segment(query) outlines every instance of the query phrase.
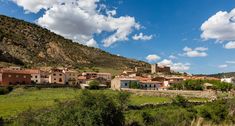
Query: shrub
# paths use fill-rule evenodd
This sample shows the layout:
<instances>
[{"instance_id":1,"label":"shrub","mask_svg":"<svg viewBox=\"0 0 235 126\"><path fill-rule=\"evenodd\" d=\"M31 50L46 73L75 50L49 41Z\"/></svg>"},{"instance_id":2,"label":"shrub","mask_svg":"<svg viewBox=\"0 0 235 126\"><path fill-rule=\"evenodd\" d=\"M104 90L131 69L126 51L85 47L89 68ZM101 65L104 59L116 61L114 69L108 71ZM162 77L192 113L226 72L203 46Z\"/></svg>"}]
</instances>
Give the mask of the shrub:
<instances>
[{"instance_id":1,"label":"shrub","mask_svg":"<svg viewBox=\"0 0 235 126\"><path fill-rule=\"evenodd\" d=\"M181 107L186 107L188 102L188 100L182 96L178 95L172 100L172 104L174 105L183 106Z\"/></svg>"},{"instance_id":2,"label":"shrub","mask_svg":"<svg viewBox=\"0 0 235 126\"><path fill-rule=\"evenodd\" d=\"M10 93L13 89L13 87L9 86L7 87L0 87L0 95L4 95Z\"/></svg>"},{"instance_id":3,"label":"shrub","mask_svg":"<svg viewBox=\"0 0 235 126\"><path fill-rule=\"evenodd\" d=\"M228 106L226 102L227 101L216 101L218 102L210 103L206 104L199 107L197 109L199 116L203 117L204 118L209 121L211 121L218 124L227 119L228 115Z\"/></svg>"},{"instance_id":4,"label":"shrub","mask_svg":"<svg viewBox=\"0 0 235 126\"><path fill-rule=\"evenodd\" d=\"M116 126L120 126L124 125L124 118L123 111L124 109L122 107L124 103L122 100L127 99L126 95L115 95L109 96L102 93L92 93L86 90L82 92L80 96L74 100L63 102L58 103L57 107L50 109L43 109L34 111L30 110L27 111L19 115L15 121L14 119L14 124L17 125L41 125L56 126L54 125L63 126L73 126L77 125L82 126L107 126L111 125ZM122 96L122 98L118 97Z\"/></svg>"},{"instance_id":5,"label":"shrub","mask_svg":"<svg viewBox=\"0 0 235 126\"><path fill-rule=\"evenodd\" d=\"M94 80L90 82L89 83L89 89L99 89L99 81L95 80Z\"/></svg>"}]
</instances>

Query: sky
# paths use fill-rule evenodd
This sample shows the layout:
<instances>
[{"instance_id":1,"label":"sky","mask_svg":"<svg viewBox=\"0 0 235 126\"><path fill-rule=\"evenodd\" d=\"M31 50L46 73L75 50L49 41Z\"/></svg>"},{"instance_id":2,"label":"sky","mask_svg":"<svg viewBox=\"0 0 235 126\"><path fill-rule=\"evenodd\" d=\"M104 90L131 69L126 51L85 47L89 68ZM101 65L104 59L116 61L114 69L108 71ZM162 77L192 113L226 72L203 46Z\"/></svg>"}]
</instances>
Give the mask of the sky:
<instances>
[{"instance_id":1,"label":"sky","mask_svg":"<svg viewBox=\"0 0 235 126\"><path fill-rule=\"evenodd\" d=\"M161 65L170 66L173 70L178 71L187 72L195 74L209 74L223 72L230 72L235 71L235 0L42 0L0 0L0 14L24 20L38 25L67 38L79 43L89 46L96 47L116 55L148 62L152 64L157 63Z\"/></svg>"}]
</instances>

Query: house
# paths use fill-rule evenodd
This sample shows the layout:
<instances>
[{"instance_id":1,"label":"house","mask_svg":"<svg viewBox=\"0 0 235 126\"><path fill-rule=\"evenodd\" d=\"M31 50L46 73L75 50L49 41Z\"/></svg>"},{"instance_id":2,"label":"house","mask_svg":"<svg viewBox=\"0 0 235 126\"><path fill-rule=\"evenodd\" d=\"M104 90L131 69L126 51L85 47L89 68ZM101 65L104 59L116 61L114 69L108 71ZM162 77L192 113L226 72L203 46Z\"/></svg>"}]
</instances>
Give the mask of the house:
<instances>
[{"instance_id":1,"label":"house","mask_svg":"<svg viewBox=\"0 0 235 126\"><path fill-rule=\"evenodd\" d=\"M93 78L97 78L97 73L95 72L85 72L81 74L83 75L81 76L84 76L88 79Z\"/></svg>"},{"instance_id":2,"label":"house","mask_svg":"<svg viewBox=\"0 0 235 126\"><path fill-rule=\"evenodd\" d=\"M140 81L141 88L147 90L157 90L164 84L162 82L156 81Z\"/></svg>"},{"instance_id":3,"label":"house","mask_svg":"<svg viewBox=\"0 0 235 126\"><path fill-rule=\"evenodd\" d=\"M77 78L79 73L77 71L67 70L63 70L63 71L65 75L65 83L69 85L78 85L79 84L78 79L79 78Z\"/></svg>"},{"instance_id":4,"label":"house","mask_svg":"<svg viewBox=\"0 0 235 126\"><path fill-rule=\"evenodd\" d=\"M24 84L31 84L31 77L30 73L26 72L28 71L20 70L1 70L1 74L0 75L1 75L0 79L1 77L0 81L1 79L0 85L3 86L13 85Z\"/></svg>"},{"instance_id":5,"label":"house","mask_svg":"<svg viewBox=\"0 0 235 126\"><path fill-rule=\"evenodd\" d=\"M230 83L235 85L235 78L233 77L229 77L231 78L222 78L221 81L222 82Z\"/></svg>"},{"instance_id":6,"label":"house","mask_svg":"<svg viewBox=\"0 0 235 126\"><path fill-rule=\"evenodd\" d=\"M83 84L86 83L87 79L85 76L78 76L77 79L79 84Z\"/></svg>"},{"instance_id":7,"label":"house","mask_svg":"<svg viewBox=\"0 0 235 126\"><path fill-rule=\"evenodd\" d=\"M66 78L64 73L62 69L51 69L49 73L50 73L49 76L49 83L54 84L65 84L66 82L65 78L66 80Z\"/></svg>"},{"instance_id":8,"label":"house","mask_svg":"<svg viewBox=\"0 0 235 126\"><path fill-rule=\"evenodd\" d=\"M103 78L108 81L111 81L112 77L113 76L109 73L97 73L97 78Z\"/></svg>"},{"instance_id":9,"label":"house","mask_svg":"<svg viewBox=\"0 0 235 126\"><path fill-rule=\"evenodd\" d=\"M166 77L167 80L169 85L173 84L177 84L183 82L184 80L184 78L182 77Z\"/></svg>"},{"instance_id":10,"label":"house","mask_svg":"<svg viewBox=\"0 0 235 126\"><path fill-rule=\"evenodd\" d=\"M151 72L152 74L157 73L170 73L171 72L170 67L164 66L158 66L158 64L152 64L151 67Z\"/></svg>"},{"instance_id":11,"label":"house","mask_svg":"<svg viewBox=\"0 0 235 126\"><path fill-rule=\"evenodd\" d=\"M203 86L204 86L204 90L208 90L213 89L213 84L209 83L204 83Z\"/></svg>"},{"instance_id":12,"label":"house","mask_svg":"<svg viewBox=\"0 0 235 126\"><path fill-rule=\"evenodd\" d=\"M36 69L28 69L24 71L28 71L26 72L29 73L31 76L31 83L37 84L41 84L41 71Z\"/></svg>"},{"instance_id":13,"label":"house","mask_svg":"<svg viewBox=\"0 0 235 126\"><path fill-rule=\"evenodd\" d=\"M41 74L40 78L41 80L40 79L41 84L49 84L49 77L50 73L46 71L41 71L40 74Z\"/></svg>"},{"instance_id":14,"label":"house","mask_svg":"<svg viewBox=\"0 0 235 126\"><path fill-rule=\"evenodd\" d=\"M134 71L130 71L132 70L128 71L123 71L122 75L125 76L130 77L133 78L131 77L136 77L137 75L138 74Z\"/></svg>"},{"instance_id":15,"label":"house","mask_svg":"<svg viewBox=\"0 0 235 126\"><path fill-rule=\"evenodd\" d=\"M130 81L131 82L135 82L139 83L139 80L138 80L134 78L127 77L121 78L123 77L119 78L121 77L115 77L115 78L111 80L111 89L116 90L120 90L124 88L129 88Z\"/></svg>"}]
</instances>

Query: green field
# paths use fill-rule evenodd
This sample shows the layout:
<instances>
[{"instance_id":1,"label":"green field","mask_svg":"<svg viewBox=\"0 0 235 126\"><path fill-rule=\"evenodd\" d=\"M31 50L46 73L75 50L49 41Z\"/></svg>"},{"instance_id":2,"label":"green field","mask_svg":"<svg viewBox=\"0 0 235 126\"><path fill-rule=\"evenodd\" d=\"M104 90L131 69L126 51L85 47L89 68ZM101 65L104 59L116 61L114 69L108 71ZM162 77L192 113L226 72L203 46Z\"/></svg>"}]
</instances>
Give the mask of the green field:
<instances>
[{"instance_id":1,"label":"green field","mask_svg":"<svg viewBox=\"0 0 235 126\"><path fill-rule=\"evenodd\" d=\"M81 90L77 89L69 88L52 88L38 89L34 88L28 89L18 88L9 94L5 95L0 95L0 117L6 118L10 116L14 116L21 112L30 108L35 109L43 108L44 107L53 106L56 102L57 101L61 101L71 99L73 99L80 94ZM147 96L143 96L131 95L129 104L134 105L139 105L147 103L151 103L153 104L165 102L170 102L171 100L170 98L160 97ZM110 90L99 90L97 91L92 91L95 92L103 92L109 94L113 93L117 93L117 92ZM201 101L206 99L191 99L194 101Z\"/></svg>"}]
</instances>

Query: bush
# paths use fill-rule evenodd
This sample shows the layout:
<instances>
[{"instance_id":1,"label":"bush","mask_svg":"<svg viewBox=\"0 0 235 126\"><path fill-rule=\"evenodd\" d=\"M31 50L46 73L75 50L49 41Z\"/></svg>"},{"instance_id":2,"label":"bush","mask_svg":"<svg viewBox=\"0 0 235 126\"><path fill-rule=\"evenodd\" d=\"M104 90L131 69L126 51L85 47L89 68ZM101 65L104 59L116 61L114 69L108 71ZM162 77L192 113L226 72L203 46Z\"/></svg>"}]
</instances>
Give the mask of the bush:
<instances>
[{"instance_id":1,"label":"bush","mask_svg":"<svg viewBox=\"0 0 235 126\"><path fill-rule=\"evenodd\" d=\"M99 89L99 81L95 80L94 80L90 82L89 83L89 89Z\"/></svg>"},{"instance_id":2,"label":"bush","mask_svg":"<svg viewBox=\"0 0 235 126\"><path fill-rule=\"evenodd\" d=\"M204 88L204 84L206 83L210 83L214 86L212 88L215 90L226 91L230 91L233 87L233 85L229 83L221 82L217 80L187 80L185 81L184 81L180 83L171 85L170 89L185 90L203 90Z\"/></svg>"},{"instance_id":3,"label":"bush","mask_svg":"<svg viewBox=\"0 0 235 126\"><path fill-rule=\"evenodd\" d=\"M129 88L136 89L140 89L141 87L139 83L135 81L130 81L129 84Z\"/></svg>"},{"instance_id":4,"label":"bush","mask_svg":"<svg viewBox=\"0 0 235 126\"><path fill-rule=\"evenodd\" d=\"M210 103L206 104L199 107L197 109L199 116L200 116L204 118L209 121L211 121L218 124L227 119L228 117L228 105L227 105L226 101L216 101L218 102Z\"/></svg>"},{"instance_id":5,"label":"bush","mask_svg":"<svg viewBox=\"0 0 235 126\"><path fill-rule=\"evenodd\" d=\"M98 126L120 126L124 125L124 117L123 112L124 108L122 108L123 104L127 104L121 100L128 99L128 95L120 95L122 94L116 95L108 96L102 93L92 93L86 90L82 92L80 96L75 100L59 103L58 103L57 107L56 107L52 109L43 109L35 111L29 110L19 115L15 121L14 119L14 124L17 125L38 125L57 126L55 125L62 126ZM121 96L123 98L118 98Z\"/></svg>"},{"instance_id":6,"label":"bush","mask_svg":"<svg viewBox=\"0 0 235 126\"><path fill-rule=\"evenodd\" d=\"M154 110L154 114L149 114L144 112L142 115L142 120L143 118L144 125L157 126L186 126L190 125L192 121L195 117L194 113L189 111L187 111L187 109L177 106L168 106L166 107L160 107L156 109L152 110L153 112Z\"/></svg>"},{"instance_id":7,"label":"bush","mask_svg":"<svg viewBox=\"0 0 235 126\"><path fill-rule=\"evenodd\" d=\"M186 107L188 103L188 100L182 96L178 95L172 100L172 104L174 105L183 106L181 107Z\"/></svg>"},{"instance_id":8,"label":"bush","mask_svg":"<svg viewBox=\"0 0 235 126\"><path fill-rule=\"evenodd\" d=\"M4 95L10 93L13 89L13 87L9 86L7 87L0 87L0 95Z\"/></svg>"}]
</instances>

